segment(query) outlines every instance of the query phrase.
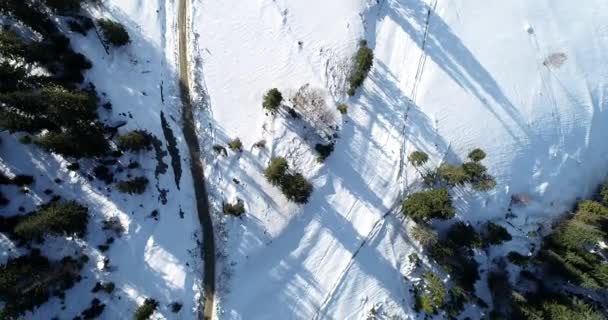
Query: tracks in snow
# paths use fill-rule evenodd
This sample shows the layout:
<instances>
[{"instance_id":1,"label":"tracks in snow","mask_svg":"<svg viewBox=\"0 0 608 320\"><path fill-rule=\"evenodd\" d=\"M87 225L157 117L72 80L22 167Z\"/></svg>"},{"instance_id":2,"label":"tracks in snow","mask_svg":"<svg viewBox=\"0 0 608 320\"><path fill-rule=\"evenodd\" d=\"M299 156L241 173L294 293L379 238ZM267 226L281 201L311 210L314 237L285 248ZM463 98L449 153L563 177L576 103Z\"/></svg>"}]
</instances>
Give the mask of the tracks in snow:
<instances>
[{"instance_id":1,"label":"tracks in snow","mask_svg":"<svg viewBox=\"0 0 608 320\"><path fill-rule=\"evenodd\" d=\"M375 236L384 225L387 216L397 209L401 203L401 199L405 194L407 182L407 175L404 181L403 188L400 193L395 202L383 216L378 219L372 228L353 253L347 265L340 273L337 280L333 284L323 300L313 319L315 320L324 318L323 313L326 308L332 299L335 293L353 264L356 257L365 244ZM400 167L397 179L401 181L404 171L406 154L407 150L406 145L407 141L406 134L406 125L409 112L415 105L418 86L422 77L427 57L425 50L426 41L428 36L430 21L431 17L437 6L438 0L433 0L429 7L425 23L425 27L424 34L421 46L421 55L418 62L417 70L410 95L411 98L407 100L407 107L404 114L403 140L402 144L400 160Z\"/></svg>"}]
</instances>

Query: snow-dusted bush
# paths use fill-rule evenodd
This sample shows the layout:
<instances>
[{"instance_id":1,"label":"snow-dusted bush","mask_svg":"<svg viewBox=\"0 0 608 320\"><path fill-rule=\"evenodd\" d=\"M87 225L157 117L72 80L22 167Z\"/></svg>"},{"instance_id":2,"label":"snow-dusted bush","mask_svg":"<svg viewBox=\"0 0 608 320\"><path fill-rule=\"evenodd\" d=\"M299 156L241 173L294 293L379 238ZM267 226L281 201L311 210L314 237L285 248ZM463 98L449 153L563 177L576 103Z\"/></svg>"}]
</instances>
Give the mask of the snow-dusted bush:
<instances>
[{"instance_id":1,"label":"snow-dusted bush","mask_svg":"<svg viewBox=\"0 0 608 320\"><path fill-rule=\"evenodd\" d=\"M26 239L33 239L38 238L46 234L59 235L76 235L81 237L85 235L89 216L88 209L74 201L68 202L57 202L43 207L32 215L27 217L17 224L14 230L17 235Z\"/></svg>"},{"instance_id":2,"label":"snow-dusted bush","mask_svg":"<svg viewBox=\"0 0 608 320\"><path fill-rule=\"evenodd\" d=\"M265 95L263 101L263 108L271 112L276 112L281 104L282 100L283 102L283 97L280 91L276 88L271 88Z\"/></svg>"},{"instance_id":3,"label":"snow-dusted bush","mask_svg":"<svg viewBox=\"0 0 608 320\"><path fill-rule=\"evenodd\" d=\"M149 182L147 178L142 176L143 177L137 177L129 180L121 181L116 184L117 189L122 193L135 194L142 194L144 193Z\"/></svg>"},{"instance_id":4,"label":"snow-dusted bush","mask_svg":"<svg viewBox=\"0 0 608 320\"><path fill-rule=\"evenodd\" d=\"M443 188L439 188L413 193L402 203L402 213L416 220L420 220L424 221L436 218L439 219L451 219L455 214L455 210L452 205L447 189Z\"/></svg>"},{"instance_id":5,"label":"snow-dusted bush","mask_svg":"<svg viewBox=\"0 0 608 320\"><path fill-rule=\"evenodd\" d=\"M334 112L328 106L325 99L325 94L322 89L314 88L307 84L298 89L292 96L290 100L296 110L300 113L302 118L308 122L315 130L319 134L324 137L331 136L336 125L336 118Z\"/></svg>"},{"instance_id":6,"label":"snow-dusted bush","mask_svg":"<svg viewBox=\"0 0 608 320\"><path fill-rule=\"evenodd\" d=\"M344 115L347 114L348 110L348 106L346 104L342 103L337 106L338 111L342 114Z\"/></svg>"},{"instance_id":7,"label":"snow-dusted bush","mask_svg":"<svg viewBox=\"0 0 608 320\"><path fill-rule=\"evenodd\" d=\"M245 213L245 208L244 201L240 199L237 199L236 203L233 204L229 203L224 203L223 206L223 210L224 214L239 216Z\"/></svg>"},{"instance_id":8,"label":"snow-dusted bush","mask_svg":"<svg viewBox=\"0 0 608 320\"><path fill-rule=\"evenodd\" d=\"M122 46L127 44L131 41L128 33L122 24L108 19L98 19L97 21L100 28L105 39L110 43L115 46Z\"/></svg>"}]
</instances>

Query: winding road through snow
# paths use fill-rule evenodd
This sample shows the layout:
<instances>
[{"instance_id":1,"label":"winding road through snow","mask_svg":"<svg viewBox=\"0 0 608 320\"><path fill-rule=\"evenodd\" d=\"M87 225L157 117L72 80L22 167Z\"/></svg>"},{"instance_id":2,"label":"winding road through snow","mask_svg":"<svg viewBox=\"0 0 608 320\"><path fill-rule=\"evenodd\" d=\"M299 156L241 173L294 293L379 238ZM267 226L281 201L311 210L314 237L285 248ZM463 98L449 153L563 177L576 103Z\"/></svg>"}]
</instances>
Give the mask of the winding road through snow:
<instances>
[{"instance_id":1,"label":"winding road through snow","mask_svg":"<svg viewBox=\"0 0 608 320\"><path fill-rule=\"evenodd\" d=\"M182 108L183 131L189 151L191 162L191 170L195 193L197 210L203 234L203 244L201 247L201 254L204 260L204 270L203 287L204 301L201 301L202 313L199 312L199 318L208 319L212 319L213 317L215 290L215 246L213 225L209 209L209 204L205 181L204 170L200 148L193 113L193 107L190 96L189 90L190 86L188 56L187 20L188 8L187 0L179 0L178 21L179 45L178 49L179 63L180 91L183 109Z\"/></svg>"}]
</instances>

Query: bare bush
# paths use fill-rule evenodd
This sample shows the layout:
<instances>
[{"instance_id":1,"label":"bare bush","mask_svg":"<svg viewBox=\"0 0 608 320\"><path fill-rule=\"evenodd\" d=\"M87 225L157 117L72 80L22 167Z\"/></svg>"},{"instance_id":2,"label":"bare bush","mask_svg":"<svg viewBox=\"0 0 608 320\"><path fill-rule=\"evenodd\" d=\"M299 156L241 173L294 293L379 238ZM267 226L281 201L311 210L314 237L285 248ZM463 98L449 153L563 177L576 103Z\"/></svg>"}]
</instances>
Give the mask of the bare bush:
<instances>
[{"instance_id":1,"label":"bare bush","mask_svg":"<svg viewBox=\"0 0 608 320\"><path fill-rule=\"evenodd\" d=\"M325 136L331 136L333 132L336 121L335 113L329 108L325 100L325 94L322 89L312 88L308 83L298 89L292 96L290 100L294 107L302 116L319 134L325 134Z\"/></svg>"}]
</instances>

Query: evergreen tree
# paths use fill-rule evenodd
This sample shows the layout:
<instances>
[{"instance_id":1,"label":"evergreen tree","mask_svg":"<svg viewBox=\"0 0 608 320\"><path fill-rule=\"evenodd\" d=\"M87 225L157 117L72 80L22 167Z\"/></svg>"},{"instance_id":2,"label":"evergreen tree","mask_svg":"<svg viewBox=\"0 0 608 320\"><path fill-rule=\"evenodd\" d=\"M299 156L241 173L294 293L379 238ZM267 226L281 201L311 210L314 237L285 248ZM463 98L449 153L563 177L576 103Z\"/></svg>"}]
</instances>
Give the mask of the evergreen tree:
<instances>
[{"instance_id":1,"label":"evergreen tree","mask_svg":"<svg viewBox=\"0 0 608 320\"><path fill-rule=\"evenodd\" d=\"M274 89L271 89L265 94L263 102L263 108L271 112L275 112L279 109L278 108L283 100L283 97L281 93L277 88L272 88Z\"/></svg>"},{"instance_id":2,"label":"evergreen tree","mask_svg":"<svg viewBox=\"0 0 608 320\"><path fill-rule=\"evenodd\" d=\"M286 174L289 167L286 159L282 157L278 157L271 160L265 172L265 176L270 183L276 186L280 184Z\"/></svg>"}]
</instances>

